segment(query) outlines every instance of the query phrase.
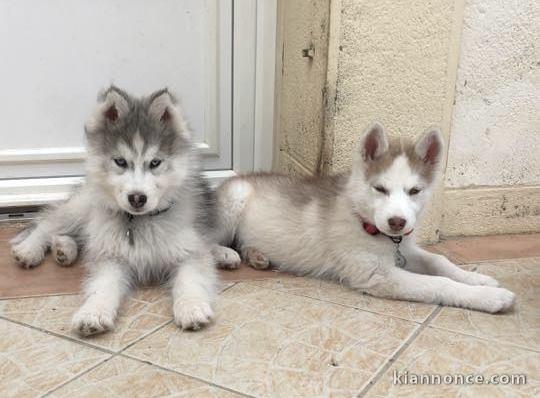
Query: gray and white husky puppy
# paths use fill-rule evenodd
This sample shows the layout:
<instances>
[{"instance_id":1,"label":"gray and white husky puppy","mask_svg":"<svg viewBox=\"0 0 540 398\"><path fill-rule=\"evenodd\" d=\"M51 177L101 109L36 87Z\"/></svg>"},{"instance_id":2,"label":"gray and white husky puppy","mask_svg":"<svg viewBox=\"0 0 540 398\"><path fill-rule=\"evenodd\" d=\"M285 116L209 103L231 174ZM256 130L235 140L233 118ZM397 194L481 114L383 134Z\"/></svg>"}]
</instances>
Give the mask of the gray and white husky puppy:
<instances>
[{"instance_id":1,"label":"gray and white husky puppy","mask_svg":"<svg viewBox=\"0 0 540 398\"><path fill-rule=\"evenodd\" d=\"M85 336L112 329L122 299L134 283L170 280L172 287L174 320L179 327L196 329L210 321L213 315L212 304L216 294L216 274L214 261L207 242L204 237L211 221L213 204L208 190L200 175L199 162L190 137L190 133L179 106L167 90L158 91L146 98L138 99L115 87L111 87L99 96L97 108L85 126L88 149L86 182L67 202L45 212L35 225L14 238L12 242L12 252L19 265L29 268L39 264L50 247L59 265L69 265L76 259L80 244L85 248L84 262L89 274L84 287L85 302L73 317L73 329Z\"/></svg>"},{"instance_id":2,"label":"gray and white husky puppy","mask_svg":"<svg viewBox=\"0 0 540 398\"><path fill-rule=\"evenodd\" d=\"M276 175L250 175L234 178L224 183L217 192L219 227L219 241L226 246L235 244L241 256L223 248L218 260L222 267L235 268L241 258L256 268L266 268L271 263L283 271L338 280L357 290L374 296L469 308L493 313L506 310L514 303L515 297L513 293L499 286L496 280L488 276L463 270L443 256L423 250L415 242L414 231L417 219L430 194L443 152L443 139L438 129L429 129L416 143L390 140L381 125L373 124L362 136L356 149L351 173L319 178L298 178Z\"/></svg>"}]
</instances>

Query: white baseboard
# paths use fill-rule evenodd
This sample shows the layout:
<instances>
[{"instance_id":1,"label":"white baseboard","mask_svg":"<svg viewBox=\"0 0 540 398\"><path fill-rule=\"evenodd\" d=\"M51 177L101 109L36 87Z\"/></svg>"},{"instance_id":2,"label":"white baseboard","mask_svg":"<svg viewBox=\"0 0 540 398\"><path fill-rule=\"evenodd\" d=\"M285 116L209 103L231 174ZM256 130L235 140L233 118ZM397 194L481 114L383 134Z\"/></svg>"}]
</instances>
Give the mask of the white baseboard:
<instances>
[{"instance_id":1,"label":"white baseboard","mask_svg":"<svg viewBox=\"0 0 540 398\"><path fill-rule=\"evenodd\" d=\"M4 180L0 180L0 208L23 206L35 206L51 204L67 199L73 190L84 182L84 177L57 177L53 178L17 179ZM204 175L210 182L214 186L228 178L237 175L233 170L221 170L219 171L204 171Z\"/></svg>"}]
</instances>

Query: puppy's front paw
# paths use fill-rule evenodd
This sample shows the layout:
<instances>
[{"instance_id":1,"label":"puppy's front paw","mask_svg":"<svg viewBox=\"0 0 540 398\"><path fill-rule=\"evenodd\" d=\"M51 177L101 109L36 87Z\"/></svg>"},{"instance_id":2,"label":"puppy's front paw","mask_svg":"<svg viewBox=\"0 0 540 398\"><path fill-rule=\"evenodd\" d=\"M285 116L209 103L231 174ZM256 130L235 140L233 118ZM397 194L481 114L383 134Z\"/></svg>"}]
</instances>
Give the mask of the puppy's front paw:
<instances>
[{"instance_id":1,"label":"puppy's front paw","mask_svg":"<svg viewBox=\"0 0 540 398\"><path fill-rule=\"evenodd\" d=\"M465 283L470 284L468 285L483 286L498 287L500 286L497 280L493 278L490 276L482 274L475 272L467 272L467 277Z\"/></svg>"},{"instance_id":2,"label":"puppy's front paw","mask_svg":"<svg viewBox=\"0 0 540 398\"><path fill-rule=\"evenodd\" d=\"M72 329L78 334L82 336L88 336L104 332L113 329L114 325L114 315L107 311L92 309L87 309L83 307L74 315L72 322Z\"/></svg>"},{"instance_id":3,"label":"puppy's front paw","mask_svg":"<svg viewBox=\"0 0 540 398\"><path fill-rule=\"evenodd\" d=\"M74 239L69 236L64 235L60 236L54 236L52 244L52 252L53 256L58 264L64 267L71 266L76 259L78 254L78 249L77 244Z\"/></svg>"},{"instance_id":4,"label":"puppy's front paw","mask_svg":"<svg viewBox=\"0 0 540 398\"><path fill-rule=\"evenodd\" d=\"M503 312L508 310L514 305L516 297L514 293L508 290L503 288L493 287L482 287L482 293L479 295L477 303L475 303L475 309L477 309L491 313Z\"/></svg>"},{"instance_id":5,"label":"puppy's front paw","mask_svg":"<svg viewBox=\"0 0 540 398\"><path fill-rule=\"evenodd\" d=\"M26 239L13 245L11 251L13 257L17 263L22 267L28 269L32 268L36 266L42 262L45 254L44 250L41 246L33 244L30 239Z\"/></svg>"},{"instance_id":6,"label":"puppy's front paw","mask_svg":"<svg viewBox=\"0 0 540 398\"><path fill-rule=\"evenodd\" d=\"M222 246L216 246L212 251L213 256L218 268L223 269L228 269L230 270L239 268L241 261L239 254L234 250L230 248Z\"/></svg>"},{"instance_id":7,"label":"puppy's front paw","mask_svg":"<svg viewBox=\"0 0 540 398\"><path fill-rule=\"evenodd\" d=\"M187 301L181 300L177 300L174 305L174 320L177 326L185 330L197 330L211 322L213 315L212 309L209 303L202 301L195 301L191 300Z\"/></svg>"}]
</instances>

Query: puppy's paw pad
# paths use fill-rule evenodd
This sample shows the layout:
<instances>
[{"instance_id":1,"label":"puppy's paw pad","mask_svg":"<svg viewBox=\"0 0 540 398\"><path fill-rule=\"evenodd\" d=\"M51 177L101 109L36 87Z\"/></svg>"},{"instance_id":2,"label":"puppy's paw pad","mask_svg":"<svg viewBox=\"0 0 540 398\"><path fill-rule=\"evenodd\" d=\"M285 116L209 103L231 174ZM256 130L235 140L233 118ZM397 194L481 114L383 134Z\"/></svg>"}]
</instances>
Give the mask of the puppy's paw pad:
<instances>
[{"instance_id":1,"label":"puppy's paw pad","mask_svg":"<svg viewBox=\"0 0 540 398\"><path fill-rule=\"evenodd\" d=\"M198 330L210 323L213 317L213 312L210 304L203 302L186 302L178 301L174 307L174 320L177 326L178 326L184 330Z\"/></svg>"},{"instance_id":2,"label":"puppy's paw pad","mask_svg":"<svg viewBox=\"0 0 540 398\"><path fill-rule=\"evenodd\" d=\"M239 268L241 261L240 255L234 250L230 248L222 246L214 248L212 252L213 256L218 268L223 269L227 269L231 270Z\"/></svg>"},{"instance_id":3,"label":"puppy's paw pad","mask_svg":"<svg viewBox=\"0 0 540 398\"><path fill-rule=\"evenodd\" d=\"M102 312L85 310L81 310L74 315L72 322L72 330L81 336L89 336L95 334L102 333L109 330L112 330L114 325L114 316L107 312Z\"/></svg>"},{"instance_id":4,"label":"puppy's paw pad","mask_svg":"<svg viewBox=\"0 0 540 398\"><path fill-rule=\"evenodd\" d=\"M25 241L22 241L12 247L11 252L13 257L19 266L28 269L32 268L38 265L43 261L44 255L44 251L41 247L37 247L33 246Z\"/></svg>"},{"instance_id":5,"label":"puppy's paw pad","mask_svg":"<svg viewBox=\"0 0 540 398\"><path fill-rule=\"evenodd\" d=\"M53 256L58 264L62 266L69 266L73 264L77 257L78 251L77 243L71 237L67 236L58 236L53 239L52 252Z\"/></svg>"}]
</instances>

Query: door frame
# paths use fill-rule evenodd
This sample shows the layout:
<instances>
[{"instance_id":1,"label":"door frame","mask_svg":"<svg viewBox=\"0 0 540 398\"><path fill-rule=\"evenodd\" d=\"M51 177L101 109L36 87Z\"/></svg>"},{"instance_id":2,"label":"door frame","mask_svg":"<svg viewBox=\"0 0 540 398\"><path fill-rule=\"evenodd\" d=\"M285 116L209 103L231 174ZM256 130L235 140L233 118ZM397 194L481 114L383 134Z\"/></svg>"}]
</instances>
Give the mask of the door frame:
<instances>
[{"instance_id":1,"label":"door frame","mask_svg":"<svg viewBox=\"0 0 540 398\"><path fill-rule=\"evenodd\" d=\"M277 9L277 0L233 0L233 140L233 172L268 171L272 170L272 162L274 139L274 118L275 96Z\"/></svg>"},{"instance_id":2,"label":"door frame","mask_svg":"<svg viewBox=\"0 0 540 398\"><path fill-rule=\"evenodd\" d=\"M257 171L270 171L272 167L274 132L274 93L276 58L277 0L233 0L232 97L232 169L226 170L206 171L204 174L214 186L229 177L242 173ZM43 205L65 200L75 188L84 182L84 177L53 177L45 178L0 179L0 208ZM70 152L68 147L61 151L52 153L11 153L7 151L0 151L0 162L5 163L34 162L51 159L69 162L80 159L85 154Z\"/></svg>"}]
</instances>

